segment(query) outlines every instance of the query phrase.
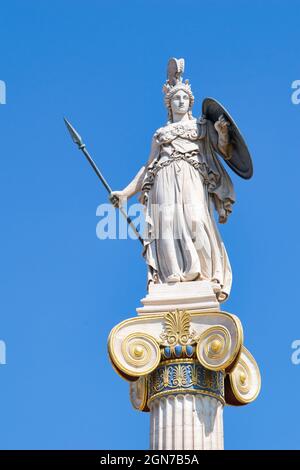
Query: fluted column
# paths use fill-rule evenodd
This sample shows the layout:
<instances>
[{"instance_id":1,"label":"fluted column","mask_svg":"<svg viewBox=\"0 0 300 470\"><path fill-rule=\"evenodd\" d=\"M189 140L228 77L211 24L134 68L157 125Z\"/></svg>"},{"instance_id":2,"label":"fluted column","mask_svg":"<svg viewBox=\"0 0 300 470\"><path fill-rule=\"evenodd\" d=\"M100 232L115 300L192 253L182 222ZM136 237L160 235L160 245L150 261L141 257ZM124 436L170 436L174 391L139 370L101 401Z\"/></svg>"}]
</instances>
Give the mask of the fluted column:
<instances>
[{"instance_id":1,"label":"fluted column","mask_svg":"<svg viewBox=\"0 0 300 470\"><path fill-rule=\"evenodd\" d=\"M222 450L224 446L223 439L223 404L217 399L209 396L189 394L182 394L159 397L153 400L150 405L150 449L157 450Z\"/></svg>"},{"instance_id":2,"label":"fluted column","mask_svg":"<svg viewBox=\"0 0 300 470\"><path fill-rule=\"evenodd\" d=\"M225 402L224 397L224 382L225 374L223 370L213 371L204 367L193 357L181 357L164 360L148 377L148 405L151 415L150 445L153 450L200 450L223 449L223 406ZM177 348L176 353L185 355L189 353L193 356L193 348ZM169 353L168 349L163 351L163 355Z\"/></svg>"}]
</instances>

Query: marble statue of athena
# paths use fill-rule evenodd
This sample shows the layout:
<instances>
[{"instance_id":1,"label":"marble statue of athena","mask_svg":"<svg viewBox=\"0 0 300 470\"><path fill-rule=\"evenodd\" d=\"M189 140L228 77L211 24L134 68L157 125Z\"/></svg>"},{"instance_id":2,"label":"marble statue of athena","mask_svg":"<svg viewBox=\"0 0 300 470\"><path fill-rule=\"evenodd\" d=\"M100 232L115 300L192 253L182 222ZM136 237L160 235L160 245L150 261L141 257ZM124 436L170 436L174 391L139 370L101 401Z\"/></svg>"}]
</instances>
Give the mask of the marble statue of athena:
<instances>
[{"instance_id":1,"label":"marble statue of athena","mask_svg":"<svg viewBox=\"0 0 300 470\"><path fill-rule=\"evenodd\" d=\"M149 159L124 190L112 192L110 198L115 207L120 207L125 199L140 192L140 200L145 208L144 256L148 267L148 293L141 301L143 306L136 309L138 316L124 320L111 330L108 341L108 348L110 359L119 375L130 382L130 399L135 409L150 413L150 449L184 450L199 449L223 449L223 408L225 404L239 406L252 402L259 395L261 379L256 361L243 344L243 328L237 316L220 310L220 303L229 297L232 280L232 273L227 253L218 230L216 218L221 224L227 222L235 199L233 184L222 163L224 162L243 179L250 179L253 172L251 157L244 140L232 118L223 106L212 98L204 98L200 119L192 116L194 97L189 81L183 81L184 60L172 58L168 61L167 80L163 88L168 117L166 125L157 129L153 136Z\"/></svg>"},{"instance_id":2,"label":"marble statue of athena","mask_svg":"<svg viewBox=\"0 0 300 470\"><path fill-rule=\"evenodd\" d=\"M217 211L219 223L225 223L230 215L235 198L232 182L217 154L229 159L230 146L228 129L229 123L224 114L214 123L203 114L198 120L192 114L194 96L190 85L187 80L183 83L184 59L170 59L168 66L168 79L163 88L165 96L164 100L168 113L168 120L165 126L161 127L154 133L149 157L147 162L123 191L113 191L112 198L117 206L121 201L141 191L140 201L146 206L145 250L144 254L148 267L149 282L162 283L184 282L198 280L210 280L219 301L225 300L230 292L232 280L231 266L214 218L214 210Z\"/></svg>"}]
</instances>

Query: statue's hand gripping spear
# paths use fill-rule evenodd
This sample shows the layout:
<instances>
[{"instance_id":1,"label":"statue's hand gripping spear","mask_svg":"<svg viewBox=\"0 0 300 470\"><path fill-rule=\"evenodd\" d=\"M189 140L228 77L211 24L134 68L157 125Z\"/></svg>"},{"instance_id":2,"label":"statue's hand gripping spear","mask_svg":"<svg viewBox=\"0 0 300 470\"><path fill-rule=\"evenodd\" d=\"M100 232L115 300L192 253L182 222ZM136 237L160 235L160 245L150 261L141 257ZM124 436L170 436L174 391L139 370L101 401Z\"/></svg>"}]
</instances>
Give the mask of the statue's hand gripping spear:
<instances>
[{"instance_id":1,"label":"statue's hand gripping spear","mask_svg":"<svg viewBox=\"0 0 300 470\"><path fill-rule=\"evenodd\" d=\"M111 188L101 173L96 164L88 152L84 143L83 142L81 137L71 124L64 118L65 123L73 141L83 153L109 194L109 198L111 202L115 205L117 203L116 198L112 193L112 189ZM121 205L119 205L119 209L122 214L125 218L128 224L134 232L138 238L143 245L143 240L140 234L133 223L131 219L127 214Z\"/></svg>"}]
</instances>

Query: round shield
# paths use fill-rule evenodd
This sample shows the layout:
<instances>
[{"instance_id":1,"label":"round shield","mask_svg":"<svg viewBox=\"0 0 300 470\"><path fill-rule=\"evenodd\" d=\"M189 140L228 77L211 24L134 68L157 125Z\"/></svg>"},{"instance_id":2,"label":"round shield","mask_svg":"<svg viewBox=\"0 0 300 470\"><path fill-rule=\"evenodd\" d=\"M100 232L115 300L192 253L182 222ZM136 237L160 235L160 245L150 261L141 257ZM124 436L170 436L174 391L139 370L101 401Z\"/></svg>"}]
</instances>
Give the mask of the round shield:
<instances>
[{"instance_id":1,"label":"round shield","mask_svg":"<svg viewBox=\"0 0 300 470\"><path fill-rule=\"evenodd\" d=\"M205 98L202 104L202 111L206 118L210 120L214 123L218 120L221 115L224 115L229 122L229 128L228 126L231 148L231 154L230 158L223 155L225 161L236 174L245 179L250 179L253 174L253 169L252 160L249 151L242 135L234 121L226 109L217 101L211 98Z\"/></svg>"}]
</instances>

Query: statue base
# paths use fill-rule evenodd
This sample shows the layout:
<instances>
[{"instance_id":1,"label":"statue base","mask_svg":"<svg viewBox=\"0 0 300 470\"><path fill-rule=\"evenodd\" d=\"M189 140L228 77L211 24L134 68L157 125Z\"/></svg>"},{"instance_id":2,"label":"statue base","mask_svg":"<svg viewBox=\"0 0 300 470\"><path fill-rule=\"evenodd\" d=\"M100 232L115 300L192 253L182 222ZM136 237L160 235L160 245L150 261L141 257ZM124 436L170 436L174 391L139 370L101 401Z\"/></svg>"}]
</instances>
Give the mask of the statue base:
<instances>
[{"instance_id":1,"label":"statue base","mask_svg":"<svg viewBox=\"0 0 300 470\"><path fill-rule=\"evenodd\" d=\"M148 294L141 301L143 306L136 309L138 315L156 314L160 314L177 309L190 311L190 312L202 310L211 311L219 310L219 303L217 299L211 283L209 281L201 280L203 281L184 282L180 282L165 284L150 284Z\"/></svg>"}]
</instances>

